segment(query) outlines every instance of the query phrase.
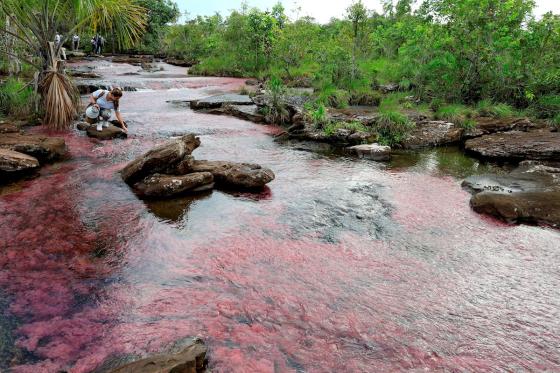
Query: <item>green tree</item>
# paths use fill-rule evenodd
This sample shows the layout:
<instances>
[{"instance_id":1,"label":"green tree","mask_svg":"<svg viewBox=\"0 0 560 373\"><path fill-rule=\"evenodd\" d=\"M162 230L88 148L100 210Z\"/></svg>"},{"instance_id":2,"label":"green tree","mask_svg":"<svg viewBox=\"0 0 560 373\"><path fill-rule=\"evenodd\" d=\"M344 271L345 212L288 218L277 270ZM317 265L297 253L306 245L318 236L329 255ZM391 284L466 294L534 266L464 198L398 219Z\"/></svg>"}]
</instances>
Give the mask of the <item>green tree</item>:
<instances>
[{"instance_id":1,"label":"green tree","mask_svg":"<svg viewBox=\"0 0 560 373\"><path fill-rule=\"evenodd\" d=\"M161 53L163 47L161 41L163 38L166 31L165 28L169 23L173 23L177 21L180 15L179 9L176 3L170 0L136 0L138 4L147 10L148 17L146 31L143 37L140 47L148 52L157 53Z\"/></svg>"},{"instance_id":2,"label":"green tree","mask_svg":"<svg viewBox=\"0 0 560 373\"><path fill-rule=\"evenodd\" d=\"M16 28L17 33L3 28L1 32L17 39L28 48L29 55L21 53L14 56L36 68L38 73L36 79L43 104L43 124L56 129L67 128L75 117L79 101L74 84L66 77L60 58L60 47L76 32L82 30L97 30L102 29L114 34L119 45L128 46L140 39L145 26L145 10L131 0L1 0L0 5L0 17L8 17ZM66 31L59 46L53 44L56 33ZM38 59L32 56L38 53ZM5 50L5 53L14 54ZM69 26L67 30L62 29Z\"/></svg>"}]
</instances>

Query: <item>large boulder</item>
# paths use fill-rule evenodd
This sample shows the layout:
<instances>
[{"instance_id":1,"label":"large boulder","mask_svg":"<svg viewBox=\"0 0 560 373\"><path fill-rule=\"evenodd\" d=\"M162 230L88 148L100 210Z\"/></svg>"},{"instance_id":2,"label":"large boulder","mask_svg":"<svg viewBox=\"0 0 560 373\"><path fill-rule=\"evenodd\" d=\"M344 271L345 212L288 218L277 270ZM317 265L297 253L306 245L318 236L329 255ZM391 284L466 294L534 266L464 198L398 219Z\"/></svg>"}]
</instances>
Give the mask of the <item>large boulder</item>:
<instances>
[{"instance_id":1,"label":"large boulder","mask_svg":"<svg viewBox=\"0 0 560 373\"><path fill-rule=\"evenodd\" d=\"M254 103L252 99L248 95L232 94L223 94L209 97L197 100L190 101L190 106L193 110L214 109L224 107L227 105L253 105Z\"/></svg>"},{"instance_id":2,"label":"large boulder","mask_svg":"<svg viewBox=\"0 0 560 373\"><path fill-rule=\"evenodd\" d=\"M172 140L149 151L128 164L121 172L123 180L129 184L132 184L145 178L146 176L157 173L172 174L184 174L188 172L193 161L191 154L196 148L200 146L200 139L192 134L188 134L176 139Z\"/></svg>"},{"instance_id":3,"label":"large boulder","mask_svg":"<svg viewBox=\"0 0 560 373\"><path fill-rule=\"evenodd\" d=\"M207 348L201 340L194 339L185 346L180 348L174 348L166 352L145 357L140 357L132 355L111 357L94 370L92 373L202 373L206 371L207 360L206 356L207 352Z\"/></svg>"},{"instance_id":4,"label":"large boulder","mask_svg":"<svg viewBox=\"0 0 560 373\"><path fill-rule=\"evenodd\" d=\"M118 138L122 139L127 138L127 133L120 128L113 125L109 125L109 127L103 128L101 132L96 129L96 125L91 125L86 128L87 135L90 137L95 138L99 140L110 140Z\"/></svg>"},{"instance_id":5,"label":"large boulder","mask_svg":"<svg viewBox=\"0 0 560 373\"><path fill-rule=\"evenodd\" d=\"M509 194L490 192L484 192L476 194L471 200L471 205L474 211L484 214L491 215L510 223L520 223L545 224L560 227L560 190L551 190L553 191L525 192L513 193Z\"/></svg>"},{"instance_id":6,"label":"large boulder","mask_svg":"<svg viewBox=\"0 0 560 373\"><path fill-rule=\"evenodd\" d=\"M39 167L39 161L35 158L26 154L6 149L0 149L0 180L5 179L11 178L13 176L34 170Z\"/></svg>"},{"instance_id":7,"label":"large boulder","mask_svg":"<svg viewBox=\"0 0 560 373\"><path fill-rule=\"evenodd\" d=\"M55 137L50 137L39 135L31 135L15 133L7 133L0 136L0 149L7 149L26 154L38 159L41 163L53 161L62 158L66 153L66 145L63 138Z\"/></svg>"},{"instance_id":8,"label":"large boulder","mask_svg":"<svg viewBox=\"0 0 560 373\"><path fill-rule=\"evenodd\" d=\"M464 129L455 124L443 121L435 121L428 120L417 122L414 128L403 143L403 147L409 149L446 145L460 142Z\"/></svg>"},{"instance_id":9,"label":"large boulder","mask_svg":"<svg viewBox=\"0 0 560 373\"><path fill-rule=\"evenodd\" d=\"M466 151L479 157L497 160L510 160L514 161L527 160L560 160L560 133L546 130L539 130L537 131L525 132L515 131L491 134L468 140L465 144Z\"/></svg>"},{"instance_id":10,"label":"large boulder","mask_svg":"<svg viewBox=\"0 0 560 373\"><path fill-rule=\"evenodd\" d=\"M214 178L212 174L208 172L197 172L184 175L174 175L154 174L135 184L134 188L140 196L153 197L170 197L175 196L189 192L196 192L205 191L213 188L214 184Z\"/></svg>"},{"instance_id":11,"label":"large boulder","mask_svg":"<svg viewBox=\"0 0 560 373\"><path fill-rule=\"evenodd\" d=\"M202 160L200 161L194 161L192 168L192 172L208 172L212 174L218 187L241 189L258 189L263 187L275 178L273 171L256 164L240 163L221 161L210 161Z\"/></svg>"},{"instance_id":12,"label":"large boulder","mask_svg":"<svg viewBox=\"0 0 560 373\"><path fill-rule=\"evenodd\" d=\"M510 223L523 223L546 224L560 227L560 169L553 166L538 164L534 162L524 162L521 166L507 175L484 175L468 177L463 183L463 187L474 193L471 202L471 206L476 212L493 216Z\"/></svg>"},{"instance_id":13,"label":"large boulder","mask_svg":"<svg viewBox=\"0 0 560 373\"><path fill-rule=\"evenodd\" d=\"M391 147L387 146L380 145L375 143L376 144L366 144L358 145L346 148L346 151L361 158L365 158L370 159L376 161L386 161L390 160L391 156Z\"/></svg>"}]
</instances>

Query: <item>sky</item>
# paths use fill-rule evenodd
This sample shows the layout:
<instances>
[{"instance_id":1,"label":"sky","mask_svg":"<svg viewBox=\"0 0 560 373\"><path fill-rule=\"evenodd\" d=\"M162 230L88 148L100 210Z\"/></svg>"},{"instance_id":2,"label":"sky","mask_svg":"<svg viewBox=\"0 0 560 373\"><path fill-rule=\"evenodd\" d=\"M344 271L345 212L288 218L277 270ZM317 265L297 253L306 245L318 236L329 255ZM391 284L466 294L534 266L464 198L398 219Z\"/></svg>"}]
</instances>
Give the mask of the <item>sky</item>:
<instances>
[{"instance_id":1,"label":"sky","mask_svg":"<svg viewBox=\"0 0 560 373\"><path fill-rule=\"evenodd\" d=\"M341 18L344 14L346 9L352 2L352 0L281 0L285 7L287 15L293 19L299 16L313 16L318 22L326 23L332 17ZM187 18L191 19L199 15L211 15L218 11L223 15L229 14L232 9L239 9L243 0L174 0L179 6L182 12L188 12ZM536 14L539 16L549 11L560 14L560 0L536 0L537 5ZM250 7L255 6L263 10L271 8L279 0L246 0ZM364 4L370 9L374 10L381 11L380 0L363 0Z\"/></svg>"}]
</instances>

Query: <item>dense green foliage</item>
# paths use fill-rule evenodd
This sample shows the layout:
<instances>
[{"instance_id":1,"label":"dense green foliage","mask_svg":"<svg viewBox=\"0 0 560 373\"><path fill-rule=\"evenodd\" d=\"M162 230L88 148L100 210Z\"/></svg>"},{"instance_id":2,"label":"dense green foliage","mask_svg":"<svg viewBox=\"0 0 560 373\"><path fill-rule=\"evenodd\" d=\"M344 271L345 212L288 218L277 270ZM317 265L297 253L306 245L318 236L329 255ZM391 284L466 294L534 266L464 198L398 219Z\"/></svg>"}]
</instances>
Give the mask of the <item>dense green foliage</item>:
<instances>
[{"instance_id":1,"label":"dense green foliage","mask_svg":"<svg viewBox=\"0 0 560 373\"><path fill-rule=\"evenodd\" d=\"M16 117L25 117L32 114L33 108L32 102L34 98L34 93L32 88L24 85L25 84L15 78L10 78L0 85L0 114L9 115Z\"/></svg>"},{"instance_id":2,"label":"dense green foliage","mask_svg":"<svg viewBox=\"0 0 560 373\"><path fill-rule=\"evenodd\" d=\"M180 15L180 12L176 3L175 3L170 0L136 0L137 4L146 9L148 17L146 31L143 36L142 41L139 45L139 51L157 54L163 52L161 40L164 38L166 31L166 25L177 21Z\"/></svg>"},{"instance_id":3,"label":"dense green foliage","mask_svg":"<svg viewBox=\"0 0 560 373\"><path fill-rule=\"evenodd\" d=\"M476 104L481 101L487 106L502 102L521 108L531 106L539 116L551 118L557 113L560 82L560 17L550 13L537 20L532 14L535 5L533 0L425 0L416 11L412 10L412 0L400 0L395 3L386 0L383 15L370 11L359 1L350 6L341 19L334 19L324 26L308 17L289 21L281 5L275 6L271 11L243 8L224 18L219 15L195 18L183 25L172 26L166 36L167 53L201 62L192 71L197 74L266 77L278 76L289 86L312 86L318 89L320 102L337 107L362 103L379 104L379 95L375 93L380 84L397 83L402 91L412 90L412 94L422 102L440 101L453 103ZM510 106L498 107L497 116L504 115Z\"/></svg>"}]
</instances>

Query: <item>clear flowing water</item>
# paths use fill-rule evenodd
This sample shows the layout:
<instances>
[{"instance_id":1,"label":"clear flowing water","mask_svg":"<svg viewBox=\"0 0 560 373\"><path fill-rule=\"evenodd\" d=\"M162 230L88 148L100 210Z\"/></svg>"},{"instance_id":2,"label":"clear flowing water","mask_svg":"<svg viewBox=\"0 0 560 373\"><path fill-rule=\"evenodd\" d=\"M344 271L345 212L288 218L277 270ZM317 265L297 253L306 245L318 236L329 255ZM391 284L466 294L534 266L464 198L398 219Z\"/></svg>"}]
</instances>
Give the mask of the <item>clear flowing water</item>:
<instances>
[{"instance_id":1,"label":"clear flowing water","mask_svg":"<svg viewBox=\"0 0 560 373\"><path fill-rule=\"evenodd\" d=\"M185 70L166 65L158 74L125 75L139 68L97 62L98 70L106 80L136 86L141 90L125 94L121 106L125 118L130 121L130 138L102 144L76 132L64 134L70 153L69 160L42 168L41 177L0 188L0 371L27 372L87 372L111 355L153 352L187 336L201 336L209 343L211 368L216 372L368 372L391 371L560 371L560 232L548 228L505 225L470 211L469 196L460 186L461 176L486 171L487 167L451 149L399 155L390 165L302 151L297 146L274 143L272 135L280 130L231 118L196 113L165 101L190 99L240 88L241 79L184 78ZM215 192L171 201L140 201L116 174L131 159L175 134L197 132L203 145L193 154L199 159L259 162L275 171L277 179L261 194Z\"/></svg>"}]
</instances>

